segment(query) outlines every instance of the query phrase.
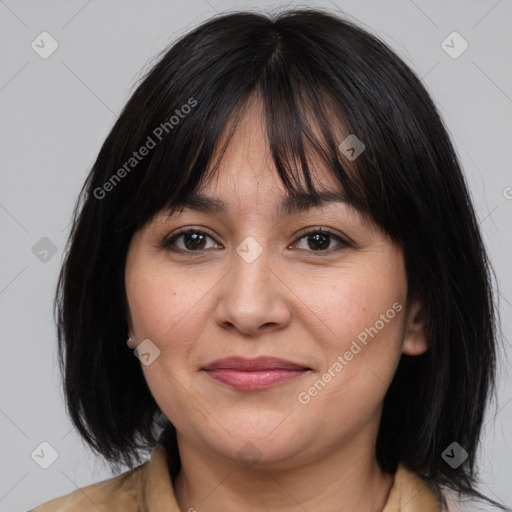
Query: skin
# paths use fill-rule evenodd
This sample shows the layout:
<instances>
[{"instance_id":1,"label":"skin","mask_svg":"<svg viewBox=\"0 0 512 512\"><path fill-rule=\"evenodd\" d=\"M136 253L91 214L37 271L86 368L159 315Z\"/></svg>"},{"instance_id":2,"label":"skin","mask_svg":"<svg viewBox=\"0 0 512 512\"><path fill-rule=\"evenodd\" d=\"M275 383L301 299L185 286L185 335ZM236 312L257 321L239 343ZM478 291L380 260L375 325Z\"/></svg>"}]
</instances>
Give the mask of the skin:
<instances>
[{"instance_id":1,"label":"skin","mask_svg":"<svg viewBox=\"0 0 512 512\"><path fill-rule=\"evenodd\" d=\"M154 399L177 429L182 468L174 487L180 510L223 511L383 511L394 477L381 471L376 461L375 446L384 398L402 354L417 355L427 350L419 303L406 308L407 284L402 250L383 233L343 202L280 218L274 211L287 193L271 161L259 101L250 103L225 154L215 179L200 189L204 194L221 199L229 205L227 215L201 213L186 209L170 216L160 214L133 236L127 256L125 279L129 310L129 334L136 344L149 338L161 352L151 364L141 366ZM235 355L246 357L275 356L303 364L312 369L292 380L262 391L234 390L212 379L201 367L214 360ZM403 306L360 350L307 404L298 402L298 394L311 388L351 346L361 332L373 325L396 303ZM182 253L160 247L161 241L185 226L207 233L201 252L194 248ZM317 231L320 226L354 242L348 247L332 236L321 251L304 234ZM262 248L262 254L249 264L235 250L248 237L254 238ZM341 190L338 182L318 163L314 171L316 189ZM185 251L186 236L175 241ZM254 455L251 464L243 456L248 451Z\"/></svg>"}]
</instances>

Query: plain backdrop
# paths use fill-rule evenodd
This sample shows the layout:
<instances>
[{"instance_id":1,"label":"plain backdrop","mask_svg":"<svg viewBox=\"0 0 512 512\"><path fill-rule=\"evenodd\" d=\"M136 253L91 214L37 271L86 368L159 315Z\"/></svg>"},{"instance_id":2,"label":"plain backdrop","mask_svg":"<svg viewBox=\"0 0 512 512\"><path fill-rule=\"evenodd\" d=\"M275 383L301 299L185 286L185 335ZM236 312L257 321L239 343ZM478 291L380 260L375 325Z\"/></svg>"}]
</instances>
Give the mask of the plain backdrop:
<instances>
[{"instance_id":1,"label":"plain backdrop","mask_svg":"<svg viewBox=\"0 0 512 512\"><path fill-rule=\"evenodd\" d=\"M320 6L347 16L386 41L419 75L436 102L452 136L470 186L483 233L499 283L505 345L509 358L501 361L498 399L490 408L479 453L483 492L510 505L512 501L512 443L512 388L510 354L512 277L511 252L512 176L509 165L512 158L512 71L510 57L512 38L512 2L508 0L440 1L421 0L310 2L243 2L218 0L158 1L82 0L45 2L0 0L0 181L0 225L1 229L0 300L2 344L0 402L0 511L23 512L45 501L112 476L106 465L78 438L65 413L56 354L56 337L51 305L75 198L106 136L141 75L150 65L150 60L175 39L216 13L241 9L264 11L295 6ZM42 451L56 460L45 470L36 456ZM59 45L46 59L43 55Z\"/></svg>"}]
</instances>

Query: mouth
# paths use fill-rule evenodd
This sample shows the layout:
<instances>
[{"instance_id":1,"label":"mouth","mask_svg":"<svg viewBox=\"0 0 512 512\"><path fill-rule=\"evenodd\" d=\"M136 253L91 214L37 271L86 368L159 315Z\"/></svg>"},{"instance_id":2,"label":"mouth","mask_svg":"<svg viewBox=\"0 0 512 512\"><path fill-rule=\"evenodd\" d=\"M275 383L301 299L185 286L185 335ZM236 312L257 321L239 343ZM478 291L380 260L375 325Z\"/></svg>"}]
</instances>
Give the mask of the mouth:
<instances>
[{"instance_id":1,"label":"mouth","mask_svg":"<svg viewBox=\"0 0 512 512\"><path fill-rule=\"evenodd\" d=\"M245 391L253 391L265 389L279 385L301 376L310 371L312 369L300 364L273 357L261 357L253 359L248 359L237 357L228 358L217 360L202 368L210 377L219 382L232 388Z\"/></svg>"}]
</instances>

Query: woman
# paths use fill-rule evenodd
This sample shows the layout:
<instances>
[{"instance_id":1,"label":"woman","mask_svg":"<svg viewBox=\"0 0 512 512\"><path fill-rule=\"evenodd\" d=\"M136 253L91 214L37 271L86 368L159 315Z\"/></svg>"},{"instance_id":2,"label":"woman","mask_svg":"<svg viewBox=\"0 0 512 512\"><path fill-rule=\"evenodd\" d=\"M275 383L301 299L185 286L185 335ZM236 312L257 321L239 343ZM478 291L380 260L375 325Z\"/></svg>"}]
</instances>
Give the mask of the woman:
<instances>
[{"instance_id":1,"label":"woman","mask_svg":"<svg viewBox=\"0 0 512 512\"><path fill-rule=\"evenodd\" d=\"M111 131L82 190L56 297L60 350L68 412L83 438L118 471L121 463L133 468L104 482L91 485L37 507L34 512L77 510L213 511L228 510L433 512L457 506L452 496L485 498L476 491L475 457L485 408L495 380L496 334L489 265L470 198L454 149L433 102L414 73L381 41L351 23L319 10L287 10L275 17L243 12L214 17L176 42L145 77Z\"/></svg>"}]
</instances>

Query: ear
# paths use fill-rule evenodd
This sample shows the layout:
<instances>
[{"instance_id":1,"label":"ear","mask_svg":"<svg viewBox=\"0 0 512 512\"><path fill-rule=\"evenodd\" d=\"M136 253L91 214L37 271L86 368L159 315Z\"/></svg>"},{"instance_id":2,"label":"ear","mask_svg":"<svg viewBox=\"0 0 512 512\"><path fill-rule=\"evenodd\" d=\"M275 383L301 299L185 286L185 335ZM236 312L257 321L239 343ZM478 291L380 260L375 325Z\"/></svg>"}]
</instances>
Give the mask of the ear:
<instances>
[{"instance_id":1,"label":"ear","mask_svg":"<svg viewBox=\"0 0 512 512\"><path fill-rule=\"evenodd\" d=\"M407 312L406 324L402 349L402 353L413 356L423 354L428 348L428 344L425 332L425 317L421 302L418 300L413 300Z\"/></svg>"}]
</instances>

